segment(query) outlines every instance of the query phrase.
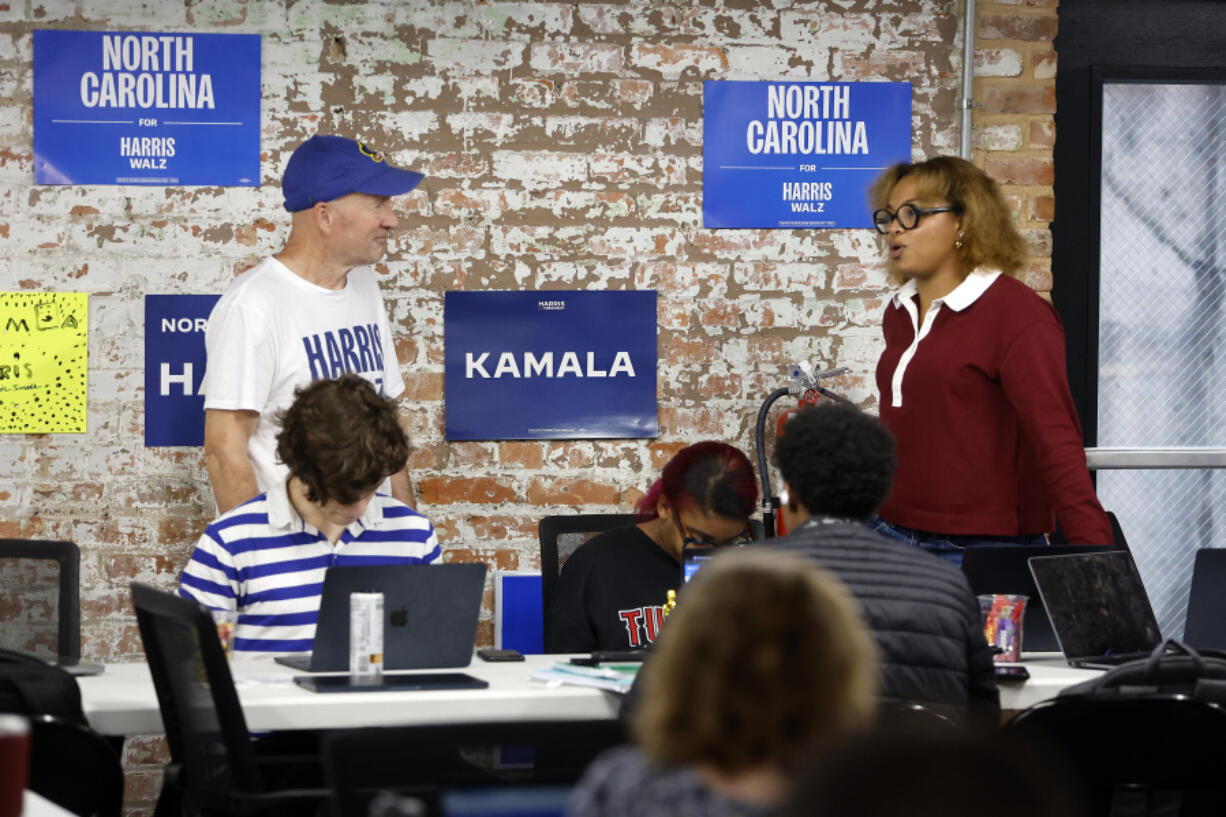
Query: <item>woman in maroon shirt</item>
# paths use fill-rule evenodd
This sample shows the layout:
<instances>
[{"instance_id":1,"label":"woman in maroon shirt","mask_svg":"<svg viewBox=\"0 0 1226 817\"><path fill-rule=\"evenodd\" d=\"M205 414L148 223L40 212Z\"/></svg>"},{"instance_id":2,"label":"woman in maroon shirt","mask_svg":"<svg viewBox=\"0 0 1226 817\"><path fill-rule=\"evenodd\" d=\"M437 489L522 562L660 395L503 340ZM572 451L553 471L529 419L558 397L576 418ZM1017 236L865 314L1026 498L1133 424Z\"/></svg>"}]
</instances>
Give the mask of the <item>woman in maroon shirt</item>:
<instances>
[{"instance_id":1,"label":"woman in maroon shirt","mask_svg":"<svg viewBox=\"0 0 1226 817\"><path fill-rule=\"evenodd\" d=\"M1087 473L1079 423L1067 384L1062 323L1052 306L1014 277L1023 260L1024 247L997 184L967 160L939 157L920 163L895 165L879 177L871 192L875 226L886 238L889 271L904 283L885 308L883 327L886 347L876 367L881 419L897 438L898 469L891 494L873 522L881 533L913 543L960 565L963 547L987 544L1042 544L1057 517L1070 543L1104 544L1113 541L1109 524Z\"/></svg>"}]
</instances>

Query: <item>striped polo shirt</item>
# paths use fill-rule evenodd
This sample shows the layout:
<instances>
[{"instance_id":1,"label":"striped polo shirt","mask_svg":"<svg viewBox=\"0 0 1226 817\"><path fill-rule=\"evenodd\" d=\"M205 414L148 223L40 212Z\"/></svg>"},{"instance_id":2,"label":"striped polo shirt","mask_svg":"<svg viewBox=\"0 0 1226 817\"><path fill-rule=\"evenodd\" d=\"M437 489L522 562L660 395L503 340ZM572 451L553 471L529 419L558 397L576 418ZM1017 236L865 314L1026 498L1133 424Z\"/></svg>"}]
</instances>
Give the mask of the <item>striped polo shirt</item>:
<instances>
[{"instance_id":1,"label":"striped polo shirt","mask_svg":"<svg viewBox=\"0 0 1226 817\"><path fill-rule=\"evenodd\" d=\"M395 499L379 494L374 495L363 516L345 529L334 547L318 529L303 520L292 506L283 483L226 513L207 526L180 578L179 594L212 608L237 610L239 614L234 643L235 652L254 653L308 652L312 649L325 571L331 566L437 562L442 554L433 527L425 517Z\"/></svg>"}]
</instances>

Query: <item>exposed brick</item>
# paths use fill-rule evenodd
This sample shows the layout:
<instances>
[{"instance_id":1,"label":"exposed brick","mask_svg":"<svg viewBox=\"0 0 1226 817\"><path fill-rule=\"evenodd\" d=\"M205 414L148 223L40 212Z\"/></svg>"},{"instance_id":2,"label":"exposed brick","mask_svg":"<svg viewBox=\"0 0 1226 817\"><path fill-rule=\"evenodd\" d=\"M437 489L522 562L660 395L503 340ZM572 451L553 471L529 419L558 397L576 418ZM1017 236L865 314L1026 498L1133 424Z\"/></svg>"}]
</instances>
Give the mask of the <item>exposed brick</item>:
<instances>
[{"instance_id":1,"label":"exposed brick","mask_svg":"<svg viewBox=\"0 0 1226 817\"><path fill-rule=\"evenodd\" d=\"M1044 196L1036 196L1031 199L1031 207L1029 217L1031 221L1050 222L1054 220L1055 212L1055 201L1054 196L1046 195Z\"/></svg>"},{"instance_id":2,"label":"exposed brick","mask_svg":"<svg viewBox=\"0 0 1226 817\"><path fill-rule=\"evenodd\" d=\"M1053 85L1011 85L994 85L986 88L983 97L983 110L988 113L1039 114L1050 114L1055 112L1056 106L1055 89Z\"/></svg>"},{"instance_id":3,"label":"exposed brick","mask_svg":"<svg viewBox=\"0 0 1226 817\"><path fill-rule=\"evenodd\" d=\"M442 505L460 503L493 504L505 502L518 501L518 494L512 483L508 479L489 477L432 477L418 481L418 492L422 502L428 505Z\"/></svg>"},{"instance_id":4,"label":"exposed brick","mask_svg":"<svg viewBox=\"0 0 1226 817\"><path fill-rule=\"evenodd\" d=\"M571 506L593 506L617 504L620 498L620 492L617 488L585 479L574 479L539 477L529 482L526 499L530 504L538 506L566 505Z\"/></svg>"},{"instance_id":5,"label":"exposed brick","mask_svg":"<svg viewBox=\"0 0 1226 817\"><path fill-rule=\"evenodd\" d=\"M713 78L712 74L728 67L727 57L722 47L696 44L677 43L668 45L640 44L631 47L630 64L638 68L659 72L665 79L677 79L688 72L698 77Z\"/></svg>"},{"instance_id":6,"label":"exposed brick","mask_svg":"<svg viewBox=\"0 0 1226 817\"><path fill-rule=\"evenodd\" d=\"M990 13L977 15L977 38L988 40L1002 39L1007 40L1019 40L1033 42L1051 42L1056 35L1058 24L1055 14L997 14Z\"/></svg>"},{"instance_id":7,"label":"exposed brick","mask_svg":"<svg viewBox=\"0 0 1226 817\"><path fill-rule=\"evenodd\" d=\"M474 549L459 547L452 547L447 552L445 561L449 563L484 563L492 570L514 570L518 568L518 554L515 550L497 548L479 549Z\"/></svg>"},{"instance_id":8,"label":"exposed brick","mask_svg":"<svg viewBox=\"0 0 1226 817\"><path fill-rule=\"evenodd\" d=\"M538 535L539 517L521 517L501 515L487 516L481 516L473 515L470 519L474 535L478 541L503 541L511 539L536 539Z\"/></svg>"},{"instance_id":9,"label":"exposed brick","mask_svg":"<svg viewBox=\"0 0 1226 817\"><path fill-rule=\"evenodd\" d=\"M1020 52L1015 49L1007 48L993 48L991 49L977 49L974 56L974 72L976 76L1009 77L1015 77L1021 74L1023 66L1022 56Z\"/></svg>"},{"instance_id":10,"label":"exposed brick","mask_svg":"<svg viewBox=\"0 0 1226 817\"><path fill-rule=\"evenodd\" d=\"M1055 51L1044 51L1032 55L1032 70L1033 76L1037 79L1052 79L1056 78L1057 58Z\"/></svg>"},{"instance_id":11,"label":"exposed brick","mask_svg":"<svg viewBox=\"0 0 1226 817\"><path fill-rule=\"evenodd\" d=\"M981 150L996 151L1017 151L1022 145L1022 129L1019 124L1007 124L993 125L975 129L976 144Z\"/></svg>"},{"instance_id":12,"label":"exposed brick","mask_svg":"<svg viewBox=\"0 0 1226 817\"><path fill-rule=\"evenodd\" d=\"M1049 158L1021 158L989 157L985 162L984 169L987 174L1003 184L1050 186L1054 180L1054 167L1053 160Z\"/></svg>"},{"instance_id":13,"label":"exposed brick","mask_svg":"<svg viewBox=\"0 0 1226 817\"><path fill-rule=\"evenodd\" d=\"M546 73L584 74L618 73L624 65L624 51L619 45L599 43L558 43L538 43L531 46L530 66L534 71Z\"/></svg>"},{"instance_id":14,"label":"exposed brick","mask_svg":"<svg viewBox=\"0 0 1226 817\"><path fill-rule=\"evenodd\" d=\"M498 460L502 465L535 470L542 468L544 464L544 448L542 443L525 441L507 441L498 443Z\"/></svg>"},{"instance_id":15,"label":"exposed brick","mask_svg":"<svg viewBox=\"0 0 1226 817\"><path fill-rule=\"evenodd\" d=\"M1054 119L1044 118L1040 120L1029 122L1029 147L1033 149L1053 149L1056 135Z\"/></svg>"}]
</instances>

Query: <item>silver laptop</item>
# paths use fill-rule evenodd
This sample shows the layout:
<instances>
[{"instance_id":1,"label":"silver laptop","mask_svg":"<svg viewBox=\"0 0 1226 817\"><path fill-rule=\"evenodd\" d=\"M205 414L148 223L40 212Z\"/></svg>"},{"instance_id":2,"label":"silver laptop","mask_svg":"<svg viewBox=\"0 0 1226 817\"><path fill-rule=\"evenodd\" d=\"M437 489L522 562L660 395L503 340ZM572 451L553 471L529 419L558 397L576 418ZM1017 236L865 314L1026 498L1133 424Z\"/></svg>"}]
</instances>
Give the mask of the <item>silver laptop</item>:
<instances>
[{"instance_id":1,"label":"silver laptop","mask_svg":"<svg viewBox=\"0 0 1226 817\"><path fill-rule=\"evenodd\" d=\"M384 597L384 670L430 669L468 666L472 658L487 566L479 563L457 564L397 564L370 566L340 566L329 568L325 574L313 653L278 656L275 661L308 672L333 672L349 670L349 594L356 592L381 592Z\"/></svg>"},{"instance_id":2,"label":"silver laptop","mask_svg":"<svg viewBox=\"0 0 1226 817\"><path fill-rule=\"evenodd\" d=\"M1123 550L1090 554L1035 557L1029 560L1030 569L1048 614L1059 645L1070 666L1105 669L1148 655L1162 639L1151 605L1131 556Z\"/></svg>"}]
</instances>

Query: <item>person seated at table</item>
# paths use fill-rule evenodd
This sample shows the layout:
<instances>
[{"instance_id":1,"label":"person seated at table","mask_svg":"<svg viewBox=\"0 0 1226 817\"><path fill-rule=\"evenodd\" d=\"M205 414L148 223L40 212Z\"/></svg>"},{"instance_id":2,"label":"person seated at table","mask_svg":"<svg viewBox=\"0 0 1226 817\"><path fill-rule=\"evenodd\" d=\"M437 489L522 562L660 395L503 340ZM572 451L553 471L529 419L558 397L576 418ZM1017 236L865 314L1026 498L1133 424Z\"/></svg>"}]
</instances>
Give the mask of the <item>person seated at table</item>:
<instances>
[{"instance_id":1,"label":"person seated at table","mask_svg":"<svg viewBox=\"0 0 1226 817\"><path fill-rule=\"evenodd\" d=\"M725 442L705 441L683 448L666 464L660 477L637 504L638 524L605 532L591 539L572 554L560 572L551 605L551 643L545 649L551 652L582 652L647 648L659 634L669 590L676 590L680 582L680 563L683 546L692 545L718 546L750 542L749 519L759 495L752 467L744 453Z\"/></svg>"},{"instance_id":2,"label":"person seated at table","mask_svg":"<svg viewBox=\"0 0 1226 817\"><path fill-rule=\"evenodd\" d=\"M277 455L289 469L287 481L221 515L206 528L180 578L179 594L215 609L238 610L233 650L239 653L275 653L304 652L312 650L324 575L329 566L437 562L442 554L430 521L406 505L375 491L385 478L405 469L409 448L393 401L379 395L363 377L346 373L337 379L318 380L299 390L293 404L278 417L282 427L277 439Z\"/></svg>"},{"instance_id":3,"label":"person seated at table","mask_svg":"<svg viewBox=\"0 0 1226 817\"><path fill-rule=\"evenodd\" d=\"M769 543L813 559L848 585L878 643L882 660L881 694L887 701L919 703L958 723L994 728L999 722L999 695L995 680L992 653L984 638L977 601L961 571L944 560L871 530L866 522L889 493L895 464L894 441L889 431L875 418L847 404L824 404L793 414L776 446L775 458L784 482L781 513L789 534Z\"/></svg>"},{"instance_id":4,"label":"person seated at table","mask_svg":"<svg viewBox=\"0 0 1226 817\"><path fill-rule=\"evenodd\" d=\"M649 817L680 814L695 817L745 817L768 814L786 798L800 764L856 731L869 726L875 714L876 664L873 643L846 588L810 560L766 548L747 548L720 553L680 592L677 608L669 616L653 656L639 672L641 700L630 722L636 745L609 750L594 761L572 794L567 812L570 817Z\"/></svg>"}]
</instances>

